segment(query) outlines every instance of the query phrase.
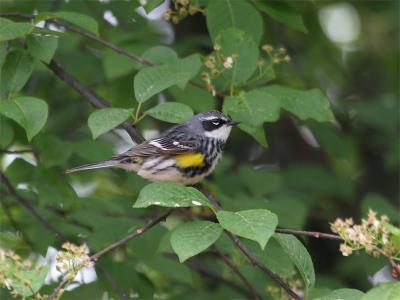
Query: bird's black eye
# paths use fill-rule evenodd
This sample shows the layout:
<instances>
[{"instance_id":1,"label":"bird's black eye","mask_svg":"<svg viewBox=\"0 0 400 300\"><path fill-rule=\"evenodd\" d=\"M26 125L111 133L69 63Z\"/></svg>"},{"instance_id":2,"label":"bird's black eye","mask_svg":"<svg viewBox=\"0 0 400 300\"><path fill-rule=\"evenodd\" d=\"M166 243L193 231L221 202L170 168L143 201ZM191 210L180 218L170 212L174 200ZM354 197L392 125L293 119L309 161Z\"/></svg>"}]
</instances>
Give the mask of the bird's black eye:
<instances>
[{"instance_id":1,"label":"bird's black eye","mask_svg":"<svg viewBox=\"0 0 400 300\"><path fill-rule=\"evenodd\" d=\"M202 125L204 129L204 130L208 131L212 131L219 128L226 123L224 120L220 119L214 119L210 120L206 120L202 121Z\"/></svg>"}]
</instances>

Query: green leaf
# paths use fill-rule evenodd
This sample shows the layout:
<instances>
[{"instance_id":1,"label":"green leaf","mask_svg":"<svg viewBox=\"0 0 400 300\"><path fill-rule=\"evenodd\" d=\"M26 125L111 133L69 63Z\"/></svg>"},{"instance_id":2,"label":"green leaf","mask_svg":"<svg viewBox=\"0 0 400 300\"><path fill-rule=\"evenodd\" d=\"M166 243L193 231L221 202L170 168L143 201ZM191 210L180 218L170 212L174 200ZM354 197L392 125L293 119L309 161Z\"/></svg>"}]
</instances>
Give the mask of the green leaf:
<instances>
[{"instance_id":1,"label":"green leaf","mask_svg":"<svg viewBox=\"0 0 400 300\"><path fill-rule=\"evenodd\" d=\"M141 57L142 59L150 62L154 65L159 65L169 63L173 61L178 60L178 56L175 51L168 47L164 46L155 46L145 51Z\"/></svg>"},{"instance_id":2,"label":"green leaf","mask_svg":"<svg viewBox=\"0 0 400 300\"><path fill-rule=\"evenodd\" d=\"M0 100L0 113L8 118L12 119L25 129L27 136L29 142L42 128L45 124L47 120L48 112L48 106L46 102L40 99L32 97L20 97L10 100Z\"/></svg>"},{"instance_id":3,"label":"green leaf","mask_svg":"<svg viewBox=\"0 0 400 300\"><path fill-rule=\"evenodd\" d=\"M222 232L222 228L219 224L207 221L194 221L192 222L182 223L175 228L172 232L170 240L172 248L178 256L181 263L185 261L189 258L198 254L205 250L214 243L215 243L220 236Z\"/></svg>"},{"instance_id":4,"label":"green leaf","mask_svg":"<svg viewBox=\"0 0 400 300\"><path fill-rule=\"evenodd\" d=\"M145 114L149 115L154 118L167 122L174 123L182 123L190 119L193 115L193 111L188 105L176 102L165 102L158 105L146 111Z\"/></svg>"},{"instance_id":5,"label":"green leaf","mask_svg":"<svg viewBox=\"0 0 400 300\"><path fill-rule=\"evenodd\" d=\"M9 146L9 145L12 141L14 137L14 130L4 118L0 116L0 146L1 148L5 148Z\"/></svg>"},{"instance_id":6,"label":"green leaf","mask_svg":"<svg viewBox=\"0 0 400 300\"><path fill-rule=\"evenodd\" d=\"M223 111L234 119L243 123L257 127L261 126L265 122L276 122L279 118L280 108L279 103L276 98L267 92L267 87L266 88L254 90L248 93L244 93L237 96L232 96L225 99L223 106Z\"/></svg>"},{"instance_id":7,"label":"green leaf","mask_svg":"<svg viewBox=\"0 0 400 300\"><path fill-rule=\"evenodd\" d=\"M223 104L223 109L224 113L230 116L235 120L240 121L239 128L250 134L263 146L267 146L263 125L266 122L274 122L278 120L280 112L280 107L277 99L266 92L265 88L262 89L254 90L248 93L244 93L226 98Z\"/></svg>"},{"instance_id":8,"label":"green leaf","mask_svg":"<svg viewBox=\"0 0 400 300\"><path fill-rule=\"evenodd\" d=\"M16 50L9 53L3 66L2 70L2 74L1 91L3 96L4 94L7 98L11 94L19 92L24 86L30 77L33 71L34 65L34 59L30 56L28 52Z\"/></svg>"},{"instance_id":9,"label":"green leaf","mask_svg":"<svg viewBox=\"0 0 400 300\"><path fill-rule=\"evenodd\" d=\"M294 11L292 7L288 4L282 1L254 1L255 5L261 10L277 21L281 22L291 28L302 32L307 33L307 29L304 24L302 16L298 13Z\"/></svg>"},{"instance_id":10,"label":"green leaf","mask_svg":"<svg viewBox=\"0 0 400 300\"><path fill-rule=\"evenodd\" d=\"M54 36L45 35L29 35L26 40L28 49L32 56L47 63L49 63L53 57L58 45L58 37Z\"/></svg>"},{"instance_id":11,"label":"green leaf","mask_svg":"<svg viewBox=\"0 0 400 300\"><path fill-rule=\"evenodd\" d=\"M82 158L87 162L97 162L103 160L109 159L114 153L110 143L107 143L100 140L91 140L87 139L85 140L81 140L73 144L72 145L73 152L77 155Z\"/></svg>"},{"instance_id":12,"label":"green leaf","mask_svg":"<svg viewBox=\"0 0 400 300\"><path fill-rule=\"evenodd\" d=\"M105 109L98 110L92 113L89 117L88 121L88 125L92 134L93 138L94 139L103 134L113 129L118 126L129 118L133 112L133 109L111 108L103 108Z\"/></svg>"},{"instance_id":13,"label":"green leaf","mask_svg":"<svg viewBox=\"0 0 400 300\"><path fill-rule=\"evenodd\" d=\"M55 12L53 13L42 13L37 17L38 21L39 19L43 20L43 18L45 19L60 18L65 20L90 32L96 35L98 35L98 25L97 21L93 18L89 16L83 14L72 12Z\"/></svg>"},{"instance_id":14,"label":"green leaf","mask_svg":"<svg viewBox=\"0 0 400 300\"><path fill-rule=\"evenodd\" d=\"M374 288L366 293L361 299L362 300L400 300L400 282L396 281L392 281L392 282L383 283Z\"/></svg>"},{"instance_id":15,"label":"green leaf","mask_svg":"<svg viewBox=\"0 0 400 300\"><path fill-rule=\"evenodd\" d=\"M35 147L38 151L40 153L41 161L46 167L50 167L62 165L66 162L72 153L72 149L71 144L55 136L49 135L40 135L35 140Z\"/></svg>"},{"instance_id":16,"label":"green leaf","mask_svg":"<svg viewBox=\"0 0 400 300\"><path fill-rule=\"evenodd\" d=\"M14 289L24 297L28 297L34 295L43 285L46 277L49 270L49 265L43 265L37 270L22 270L14 268L12 272L14 276L10 276L11 278L16 277L20 280L12 280L12 288ZM28 282L29 284L27 287L23 282Z\"/></svg>"},{"instance_id":17,"label":"green leaf","mask_svg":"<svg viewBox=\"0 0 400 300\"><path fill-rule=\"evenodd\" d=\"M259 55L259 50L254 41L248 33L234 29L228 29L221 32L215 39L215 43L221 46L221 51L217 55L223 54L226 57L236 55L236 59L233 63L233 67L230 69L225 69L222 76L235 84L241 84L251 77L257 67L256 65Z\"/></svg>"},{"instance_id":18,"label":"green leaf","mask_svg":"<svg viewBox=\"0 0 400 300\"><path fill-rule=\"evenodd\" d=\"M311 119L321 122L334 120L334 116L332 112L328 98L318 89L304 90L299 90L288 87L278 85L274 85L265 88L264 91L273 96L278 100L282 108L292 113L302 120Z\"/></svg>"},{"instance_id":19,"label":"green leaf","mask_svg":"<svg viewBox=\"0 0 400 300\"><path fill-rule=\"evenodd\" d=\"M265 209L255 209L253 210L247 210L236 212L221 211L217 212L217 219L222 227L236 235L256 241L262 249L264 249L268 241L273 234L278 223L278 219L276 215Z\"/></svg>"},{"instance_id":20,"label":"green leaf","mask_svg":"<svg viewBox=\"0 0 400 300\"><path fill-rule=\"evenodd\" d=\"M289 257L296 266L302 277L307 288L313 287L315 283L315 275L313 263L309 254L307 250L301 242L293 235L281 234L275 234L273 236L280 245L284 251Z\"/></svg>"},{"instance_id":21,"label":"green leaf","mask_svg":"<svg viewBox=\"0 0 400 300\"><path fill-rule=\"evenodd\" d=\"M339 300L337 299L344 300L356 300L361 299L361 298L364 294L364 293L356 289L342 288L343 289L338 289L333 291L328 294L323 296L323 297L316 298L315 300Z\"/></svg>"},{"instance_id":22,"label":"green leaf","mask_svg":"<svg viewBox=\"0 0 400 300\"><path fill-rule=\"evenodd\" d=\"M176 84L183 88L189 79L196 75L201 65L200 59L198 55L193 55L186 58L174 61L173 63L159 66L146 67L138 72L134 79L134 88L136 100L139 102L144 102L163 90Z\"/></svg>"},{"instance_id":23,"label":"green leaf","mask_svg":"<svg viewBox=\"0 0 400 300\"><path fill-rule=\"evenodd\" d=\"M33 24L29 23L21 22L14 22L10 20L3 18L0 17L0 42L15 39L24 36L29 31L33 28Z\"/></svg>"},{"instance_id":24,"label":"green leaf","mask_svg":"<svg viewBox=\"0 0 400 300\"><path fill-rule=\"evenodd\" d=\"M186 207L207 206L211 208L211 204L207 198L199 191L191 187L187 187L183 185L178 183L168 182L154 182L144 187L141 191L136 202L133 207L136 208L145 208L154 205L166 207Z\"/></svg>"},{"instance_id":25,"label":"green leaf","mask_svg":"<svg viewBox=\"0 0 400 300\"><path fill-rule=\"evenodd\" d=\"M263 34L263 21L259 12L249 3L243 0L237 0L233 1L227 0L220 0L216 1L210 1L207 10L207 24L208 30L213 40L219 35L221 31L230 28L238 29L247 33L251 36L257 44L259 43Z\"/></svg>"},{"instance_id":26,"label":"green leaf","mask_svg":"<svg viewBox=\"0 0 400 300\"><path fill-rule=\"evenodd\" d=\"M211 110L215 108L216 101L212 95L208 91L199 88L192 85L187 85L184 90L174 86L168 89L169 94L170 93L171 97L174 101L178 101L190 106L195 112L202 112Z\"/></svg>"}]
</instances>

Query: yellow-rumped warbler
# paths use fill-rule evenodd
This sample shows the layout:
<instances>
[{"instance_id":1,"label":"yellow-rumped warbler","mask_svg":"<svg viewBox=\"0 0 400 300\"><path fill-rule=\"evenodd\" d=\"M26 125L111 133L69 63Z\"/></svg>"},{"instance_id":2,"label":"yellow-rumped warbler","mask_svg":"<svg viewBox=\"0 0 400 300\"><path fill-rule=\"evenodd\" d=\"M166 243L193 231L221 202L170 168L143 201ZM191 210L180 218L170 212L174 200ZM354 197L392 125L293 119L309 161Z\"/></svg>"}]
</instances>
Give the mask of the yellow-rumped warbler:
<instances>
[{"instance_id":1,"label":"yellow-rumped warbler","mask_svg":"<svg viewBox=\"0 0 400 300\"><path fill-rule=\"evenodd\" d=\"M171 127L162 133L160 137L142 143L121 154L103 162L88 164L67 170L66 173L84 170L102 168L115 167L137 172L138 175L152 181L171 181L191 185L198 182L213 171L222 154L223 148L233 126L240 123L232 120L219 111L210 111L195 115L185 123Z\"/></svg>"}]
</instances>

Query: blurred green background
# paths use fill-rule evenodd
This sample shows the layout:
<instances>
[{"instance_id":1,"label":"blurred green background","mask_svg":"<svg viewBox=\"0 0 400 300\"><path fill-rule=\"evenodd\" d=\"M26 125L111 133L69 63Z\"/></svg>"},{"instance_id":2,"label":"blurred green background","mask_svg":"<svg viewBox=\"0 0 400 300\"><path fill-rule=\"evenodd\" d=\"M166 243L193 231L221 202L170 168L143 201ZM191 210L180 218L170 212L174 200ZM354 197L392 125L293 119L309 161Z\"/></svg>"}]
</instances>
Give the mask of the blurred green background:
<instances>
[{"instance_id":1,"label":"blurred green background","mask_svg":"<svg viewBox=\"0 0 400 300\"><path fill-rule=\"evenodd\" d=\"M371 208L390 217L393 224L399 224L399 16L398 1L315 1L286 1L297 16L301 14L307 34L263 14L264 32L261 44L268 44L277 49L284 47L291 58L291 62L274 65L275 77L269 84L276 83L302 89L319 88L329 97L336 122L299 121L283 111L278 122L264 125L268 148L261 146L252 137L237 129L233 131L223 159L214 174L206 179L206 185L216 194L225 210L266 208L279 215L279 227L329 232L329 223L338 218L351 217L358 221ZM132 205L140 190L147 182L134 174L116 170L102 170L67 176L62 171L74 165L105 159L130 147L129 137L121 131L109 133L93 141L87 123L88 115L94 111L86 101L39 62L22 93L43 99L49 104L49 118L42 132L28 144L23 130L13 122L2 117L2 127L12 127L13 136L8 143L2 135L1 149L37 148L42 162L36 166L31 164L34 158L31 154L15 155L1 154L1 168L23 195L33 200L38 211L50 222L77 244L86 242L92 252L100 249L141 223L145 216L155 215L157 210L133 210ZM196 52L206 56L213 48L203 14L186 17L177 25L163 20L160 7L148 16L137 12L138 1L19 1L3 0L0 4L1 12L73 11L90 16L97 20L101 38L139 55L151 47L165 45L175 50L180 58ZM155 293L172 299L223 298L238 297L233 291L198 274L187 266L165 256L162 251L171 252L165 227L159 226L98 263L110 272L120 287L146 299ZM70 73L117 107L131 108L136 106L133 88L133 75L141 68L137 63L77 34L67 32L60 34L55 59ZM317 276L316 285L320 290L347 287L368 290L371 286L370 278L387 263L383 259L375 259L360 252L345 258L338 252L338 242L320 239L302 239L313 260ZM10 246L12 240L21 253L35 252L45 256L48 246L59 248L61 243L50 233L42 228L27 211L19 207L2 186L2 197L30 244L11 234L16 231L2 207L0 214L2 242ZM197 113L219 107L218 100L206 91L188 85L184 91L174 87L146 102L143 109L149 108L161 101L175 101L187 104ZM100 299L105 291L115 296L114 291L99 273L99 280L67 293L65 299ZM265 254L254 248L267 265L280 274L292 274L293 266L287 264L275 244L269 243ZM265 292L265 277L246 263L241 254L222 238L218 244L231 255L260 290ZM152 137L170 125L147 117L137 125L146 138ZM199 258L202 264L229 278L229 270L210 256L204 255ZM179 215L174 215L166 222L171 226L180 220Z\"/></svg>"}]
</instances>

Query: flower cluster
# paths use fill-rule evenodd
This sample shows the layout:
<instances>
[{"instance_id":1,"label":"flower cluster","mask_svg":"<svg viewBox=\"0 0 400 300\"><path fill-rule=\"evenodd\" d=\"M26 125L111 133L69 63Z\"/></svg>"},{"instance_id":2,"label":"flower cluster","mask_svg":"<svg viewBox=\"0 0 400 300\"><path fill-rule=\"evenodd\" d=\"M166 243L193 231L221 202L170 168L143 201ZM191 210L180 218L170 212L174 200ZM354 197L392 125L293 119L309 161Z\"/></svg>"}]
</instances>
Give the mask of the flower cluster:
<instances>
[{"instance_id":1,"label":"flower cluster","mask_svg":"<svg viewBox=\"0 0 400 300\"><path fill-rule=\"evenodd\" d=\"M382 255L393 260L400 260L400 249L391 242L391 233L387 226L390 226L388 217L384 215L379 218L374 211L370 210L367 219L362 219L360 225L354 223L351 218L343 220L339 218L335 220L335 222L331 224L331 230L339 235L345 241L340 246L341 253L345 256L349 256L354 251L364 249L367 253L377 257Z\"/></svg>"},{"instance_id":2,"label":"flower cluster","mask_svg":"<svg viewBox=\"0 0 400 300\"><path fill-rule=\"evenodd\" d=\"M183 19L189 15L193 15L197 13L201 13L206 16L206 9L200 7L199 5L190 3L190 0L174 0L172 1L173 7L172 9L167 9L164 15L164 17L167 21L171 21L172 23L177 24Z\"/></svg>"},{"instance_id":3,"label":"flower cluster","mask_svg":"<svg viewBox=\"0 0 400 300\"><path fill-rule=\"evenodd\" d=\"M291 62L291 58L287 53L286 49L282 47L278 48L279 49L274 49L274 47L268 44L265 44L261 46L261 49L269 56L272 61L273 64L277 65L281 63L282 62L290 63Z\"/></svg>"},{"instance_id":4,"label":"flower cluster","mask_svg":"<svg viewBox=\"0 0 400 300\"><path fill-rule=\"evenodd\" d=\"M301 296L303 295L302 287L303 289L303 282L297 278L297 274L298 273L294 272L289 276L285 275L280 275L280 276L295 293ZM275 286L267 286L266 290L272 297L272 299L286 300L290 300L294 298L288 295L286 291L283 288Z\"/></svg>"},{"instance_id":5,"label":"flower cluster","mask_svg":"<svg viewBox=\"0 0 400 300\"><path fill-rule=\"evenodd\" d=\"M17 254L11 250L6 250L0 247L0 284L2 288L7 288L10 292L11 296L23 298L27 296L26 291L29 293L31 298L36 300L44 299L44 297L32 289L33 284L32 280L33 280L32 276L28 276L33 272L37 272L38 276L42 273L44 269L44 265L34 265L31 260L24 260Z\"/></svg>"},{"instance_id":6,"label":"flower cluster","mask_svg":"<svg viewBox=\"0 0 400 300\"><path fill-rule=\"evenodd\" d=\"M80 270L91 265L91 262L89 256L89 250L86 244L79 246L73 244L68 242L67 242L62 245L62 247L66 251L59 251L56 258L57 262L56 269L60 272L70 272L69 278L73 279Z\"/></svg>"},{"instance_id":7,"label":"flower cluster","mask_svg":"<svg viewBox=\"0 0 400 300\"><path fill-rule=\"evenodd\" d=\"M221 45L214 45L214 53L206 57L204 63L207 69L208 70L202 73L202 79L206 84L207 89L215 96L216 93L215 88L212 83L212 79L222 74L226 70L232 69L234 64L237 60L238 56L236 54L232 54L228 56L223 55L221 52Z\"/></svg>"}]
</instances>

